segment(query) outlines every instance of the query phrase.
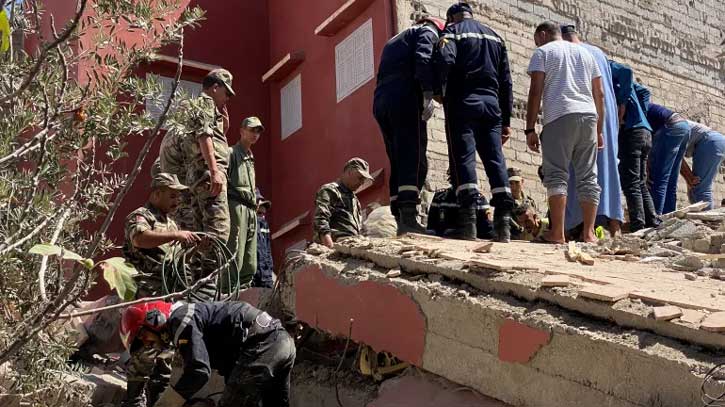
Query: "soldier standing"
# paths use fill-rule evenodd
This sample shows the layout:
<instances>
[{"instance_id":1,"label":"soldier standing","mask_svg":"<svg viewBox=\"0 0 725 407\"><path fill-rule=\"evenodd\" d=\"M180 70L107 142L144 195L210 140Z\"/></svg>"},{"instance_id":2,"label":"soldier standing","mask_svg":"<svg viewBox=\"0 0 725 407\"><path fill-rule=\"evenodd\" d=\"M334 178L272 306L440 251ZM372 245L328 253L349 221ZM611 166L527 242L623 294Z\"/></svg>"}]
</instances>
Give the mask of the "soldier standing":
<instances>
[{"instance_id":1,"label":"soldier standing","mask_svg":"<svg viewBox=\"0 0 725 407\"><path fill-rule=\"evenodd\" d=\"M170 215L175 211L179 203L180 193L188 188L180 183L175 175L164 173L159 173L154 176L151 186L152 191L148 203L132 212L127 217L125 223L125 237L123 249L124 256L139 272L134 278L137 284L136 298L140 298L166 294L162 280L162 266L170 261L170 244L174 242L192 244L196 243L201 239L192 232L179 230ZM155 349L139 346L131 347L131 358L128 364L128 377L127 394L121 406L128 407L139 407L144 405L144 391L147 390L149 400L151 405L168 383L171 371L170 354L161 352Z\"/></svg>"},{"instance_id":2,"label":"soldier standing","mask_svg":"<svg viewBox=\"0 0 725 407\"><path fill-rule=\"evenodd\" d=\"M433 102L434 96L440 96L440 90L434 70L434 54L439 38L439 33L445 26L443 21L430 17L419 20L416 24L390 39L383 49L379 67L373 106L373 112L382 132L391 169L389 185L390 193L391 211L398 225L397 235L409 232L425 233L425 229L417 220L417 206L420 202L420 191L426 179L428 167L426 156L427 142L427 122L433 114L434 106Z\"/></svg>"},{"instance_id":3,"label":"soldier standing","mask_svg":"<svg viewBox=\"0 0 725 407\"><path fill-rule=\"evenodd\" d=\"M238 280L242 285L250 283L257 269L257 203L255 190L256 186L254 160L251 148L258 140L265 128L258 117L248 117L242 122L239 141L231 148L230 163L228 170L228 186L227 190L231 220L231 232L228 247L231 252L236 254L236 266L238 274Z\"/></svg>"},{"instance_id":4,"label":"soldier standing","mask_svg":"<svg viewBox=\"0 0 725 407\"><path fill-rule=\"evenodd\" d=\"M323 185L317 192L315 200L315 211L313 224L314 232L314 242L333 248L333 242L340 238L359 235L362 229L363 222L361 205L355 193L365 181L374 179L369 172L369 165L365 160L356 157L349 160L344 167L342 175L337 181Z\"/></svg>"},{"instance_id":5,"label":"soldier standing","mask_svg":"<svg viewBox=\"0 0 725 407\"><path fill-rule=\"evenodd\" d=\"M258 187L256 190L257 198L257 269L253 279L252 287L260 287L273 288L274 281L273 264L271 245L270 227L266 219L266 214L271 208L271 202L263 197Z\"/></svg>"},{"instance_id":6,"label":"soldier standing","mask_svg":"<svg viewBox=\"0 0 725 407\"><path fill-rule=\"evenodd\" d=\"M450 7L447 14L449 24L443 33L440 43L441 65L441 80L444 90L444 106L447 124L447 133L453 173L453 180L460 206L460 218L462 223L461 238L476 239L476 221L475 202L479 194L476 170L476 150L480 156L489 179L492 195L491 203L494 208L494 225L498 241L506 242L510 240L510 218L513 201L508 183L505 160L501 147L511 134L510 119L513 106L512 85L506 48L502 39L491 29L473 19L471 7L465 3L457 3Z\"/></svg>"}]
</instances>

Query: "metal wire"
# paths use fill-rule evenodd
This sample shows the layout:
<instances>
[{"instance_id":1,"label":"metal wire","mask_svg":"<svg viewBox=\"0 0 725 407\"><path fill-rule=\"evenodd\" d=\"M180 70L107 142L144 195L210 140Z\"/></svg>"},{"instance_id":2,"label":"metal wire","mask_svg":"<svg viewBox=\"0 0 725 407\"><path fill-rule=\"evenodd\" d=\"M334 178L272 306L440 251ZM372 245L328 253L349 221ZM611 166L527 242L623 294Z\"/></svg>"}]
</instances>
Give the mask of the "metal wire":
<instances>
[{"instance_id":1,"label":"metal wire","mask_svg":"<svg viewBox=\"0 0 725 407\"><path fill-rule=\"evenodd\" d=\"M182 291L194 285L195 281L203 276L198 275L206 263L211 262L217 266L216 270L212 270L206 275L218 271L213 298L216 301L229 301L237 298L240 291L248 287L251 283L241 284L239 279L238 266L236 260L236 251L230 251L225 242L217 237L205 232L195 232L195 234L210 242L211 247L202 253L197 246L188 246L177 243L173 244L170 251L166 255L161 267L162 288L165 294ZM190 293L197 300L203 300L198 293Z\"/></svg>"},{"instance_id":2,"label":"metal wire","mask_svg":"<svg viewBox=\"0 0 725 407\"><path fill-rule=\"evenodd\" d=\"M713 406L720 407L725 407L725 371L723 368L725 367L725 363L719 363L709 370L702 382L701 389L701 399L705 407L709 407ZM715 394L709 393L711 392L715 392Z\"/></svg>"}]
</instances>

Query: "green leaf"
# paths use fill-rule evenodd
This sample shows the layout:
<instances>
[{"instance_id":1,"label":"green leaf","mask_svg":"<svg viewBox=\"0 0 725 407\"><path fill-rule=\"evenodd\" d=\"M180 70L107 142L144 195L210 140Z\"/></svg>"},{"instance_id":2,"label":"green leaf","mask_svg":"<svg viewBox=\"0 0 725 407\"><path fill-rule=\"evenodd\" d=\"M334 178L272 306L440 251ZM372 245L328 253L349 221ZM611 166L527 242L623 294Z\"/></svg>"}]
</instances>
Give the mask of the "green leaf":
<instances>
[{"instance_id":1,"label":"green leaf","mask_svg":"<svg viewBox=\"0 0 725 407\"><path fill-rule=\"evenodd\" d=\"M125 301L129 301L133 299L137 290L137 286L132 277L138 273L135 268L130 264L126 262L124 258L118 257L113 257L100 262L103 266L103 272L104 278L111 288L116 290L117 294Z\"/></svg>"},{"instance_id":2,"label":"green leaf","mask_svg":"<svg viewBox=\"0 0 725 407\"><path fill-rule=\"evenodd\" d=\"M62 254L63 259L79 261L83 261L85 259L78 254L72 251L64 249L60 246L48 244L37 244L30 249L28 253L35 254L46 256L57 256Z\"/></svg>"}]
</instances>

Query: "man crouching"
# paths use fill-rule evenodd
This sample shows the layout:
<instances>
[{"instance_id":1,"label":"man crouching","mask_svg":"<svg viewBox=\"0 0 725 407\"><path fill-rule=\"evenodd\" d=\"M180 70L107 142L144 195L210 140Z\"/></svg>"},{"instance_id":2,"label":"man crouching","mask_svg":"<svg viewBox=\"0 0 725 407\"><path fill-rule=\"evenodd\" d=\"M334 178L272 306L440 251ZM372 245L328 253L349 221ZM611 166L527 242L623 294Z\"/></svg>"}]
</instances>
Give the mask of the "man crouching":
<instances>
[{"instance_id":1,"label":"man crouching","mask_svg":"<svg viewBox=\"0 0 725 407\"><path fill-rule=\"evenodd\" d=\"M208 382L213 368L225 378L226 386L219 406L289 407L290 377L296 354L294 342L280 321L244 302L221 302L188 304L180 302L173 304L161 302L152 302L127 308L123 313L121 333L125 343L131 344L135 341L158 348L167 348L173 345L183 360L183 372L176 384L166 388L153 407L181 407Z\"/></svg>"}]
</instances>

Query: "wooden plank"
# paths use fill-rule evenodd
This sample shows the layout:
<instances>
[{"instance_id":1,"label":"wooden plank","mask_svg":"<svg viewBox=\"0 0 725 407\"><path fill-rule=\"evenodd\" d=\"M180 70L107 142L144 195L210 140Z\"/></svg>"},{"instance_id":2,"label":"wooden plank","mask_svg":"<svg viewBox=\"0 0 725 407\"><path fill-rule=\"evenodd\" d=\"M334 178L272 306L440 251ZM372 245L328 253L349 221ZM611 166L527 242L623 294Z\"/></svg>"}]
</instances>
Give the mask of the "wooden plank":
<instances>
[{"instance_id":1,"label":"wooden plank","mask_svg":"<svg viewBox=\"0 0 725 407\"><path fill-rule=\"evenodd\" d=\"M490 253L493 246L493 242L487 242L480 245L479 245L472 250L475 253Z\"/></svg>"},{"instance_id":2,"label":"wooden plank","mask_svg":"<svg viewBox=\"0 0 725 407\"><path fill-rule=\"evenodd\" d=\"M660 217L663 219L669 219L675 217L683 217L688 213L695 212L699 212L708 207L710 203L702 201L697 203L693 204L672 212L664 214Z\"/></svg>"},{"instance_id":3,"label":"wooden plank","mask_svg":"<svg viewBox=\"0 0 725 407\"><path fill-rule=\"evenodd\" d=\"M700 325L700 329L702 329L711 332L725 332L725 312L716 312L706 316L703 320Z\"/></svg>"},{"instance_id":4,"label":"wooden plank","mask_svg":"<svg viewBox=\"0 0 725 407\"><path fill-rule=\"evenodd\" d=\"M694 325L699 325L705 316L705 313L700 311L688 309L681 309L682 313L683 314L679 317L679 321L682 322Z\"/></svg>"},{"instance_id":5,"label":"wooden plank","mask_svg":"<svg viewBox=\"0 0 725 407\"><path fill-rule=\"evenodd\" d=\"M348 0L324 21L314 29L314 34L317 35L331 37L352 21L370 6L375 0Z\"/></svg>"},{"instance_id":6,"label":"wooden plank","mask_svg":"<svg viewBox=\"0 0 725 407\"><path fill-rule=\"evenodd\" d=\"M286 77L305 60L305 51L299 50L287 54L262 76L262 82L265 83L269 81L278 81Z\"/></svg>"},{"instance_id":7,"label":"wooden plank","mask_svg":"<svg viewBox=\"0 0 725 407\"><path fill-rule=\"evenodd\" d=\"M564 275L558 274L560 275L549 275L544 277L541 282L541 287L565 287L571 285L571 279L569 275Z\"/></svg>"},{"instance_id":8,"label":"wooden plank","mask_svg":"<svg viewBox=\"0 0 725 407\"><path fill-rule=\"evenodd\" d=\"M677 318L683 315L682 311L679 307L673 306L662 306L653 308L654 318L659 321L665 321Z\"/></svg>"},{"instance_id":9,"label":"wooden plank","mask_svg":"<svg viewBox=\"0 0 725 407\"><path fill-rule=\"evenodd\" d=\"M670 292L666 291L662 291L646 292L642 290L635 290L630 293L631 297L654 303L675 305L681 308L684 308L698 310L700 309L715 312L722 311L723 309L712 306L688 297L689 298L682 298L682 294L677 295L674 291ZM701 290L699 299L701 300L704 294Z\"/></svg>"},{"instance_id":10,"label":"wooden plank","mask_svg":"<svg viewBox=\"0 0 725 407\"><path fill-rule=\"evenodd\" d=\"M610 285L591 285L578 290L578 296L608 302L615 302L628 297L632 289Z\"/></svg>"}]
</instances>

